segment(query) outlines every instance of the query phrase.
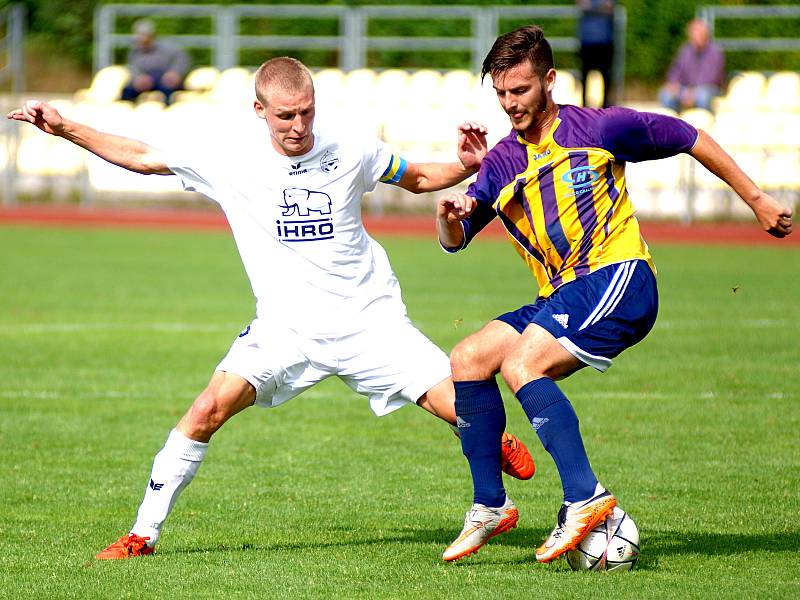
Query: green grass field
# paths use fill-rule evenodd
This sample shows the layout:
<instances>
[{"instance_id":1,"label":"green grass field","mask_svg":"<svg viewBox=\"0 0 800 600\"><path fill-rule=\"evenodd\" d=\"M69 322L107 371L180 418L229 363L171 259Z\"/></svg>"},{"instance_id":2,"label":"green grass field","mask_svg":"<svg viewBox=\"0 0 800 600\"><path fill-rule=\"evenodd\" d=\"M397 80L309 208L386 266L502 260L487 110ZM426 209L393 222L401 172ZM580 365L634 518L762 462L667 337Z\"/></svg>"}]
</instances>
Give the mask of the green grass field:
<instances>
[{"instance_id":1,"label":"green grass field","mask_svg":"<svg viewBox=\"0 0 800 600\"><path fill-rule=\"evenodd\" d=\"M236 334L251 319L254 304L230 235L214 233L0 227L0 578L0 598L519 598L800 598L800 287L798 250L662 245L652 248L660 271L661 311L656 328L644 342L622 355L606 375L585 370L562 384L577 410L594 469L640 526L643 549L636 571L620 574L572 573L565 562L536 565L533 550L552 526L561 500L557 474L514 399L508 396L509 429L522 436L537 460L538 473L531 482L507 481L507 488L520 509L520 526L464 561L443 565L440 553L458 532L472 497L467 465L449 429L419 409L407 408L379 420L370 413L367 402L336 380L327 381L277 410L245 410L219 432L195 481L183 494L166 526L156 556L132 561L94 561L93 554L128 530L142 496L152 459L172 426L201 389ZM430 239L384 239L415 323L445 350L501 312L527 302L534 294L531 279L507 242L480 240L464 255L445 257Z\"/></svg>"}]
</instances>

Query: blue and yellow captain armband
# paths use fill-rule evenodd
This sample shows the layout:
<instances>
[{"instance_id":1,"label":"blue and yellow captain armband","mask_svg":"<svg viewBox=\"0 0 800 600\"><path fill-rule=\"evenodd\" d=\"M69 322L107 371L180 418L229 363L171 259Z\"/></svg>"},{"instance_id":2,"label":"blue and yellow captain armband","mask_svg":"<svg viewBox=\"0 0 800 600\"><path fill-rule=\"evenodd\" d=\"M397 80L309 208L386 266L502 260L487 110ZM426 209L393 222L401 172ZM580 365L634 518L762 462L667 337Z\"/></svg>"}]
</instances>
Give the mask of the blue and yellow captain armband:
<instances>
[{"instance_id":1,"label":"blue and yellow captain armband","mask_svg":"<svg viewBox=\"0 0 800 600\"><path fill-rule=\"evenodd\" d=\"M392 155L389 165L381 176L380 181L384 183L395 184L399 183L399 182L407 168L407 164L406 160L396 155Z\"/></svg>"}]
</instances>

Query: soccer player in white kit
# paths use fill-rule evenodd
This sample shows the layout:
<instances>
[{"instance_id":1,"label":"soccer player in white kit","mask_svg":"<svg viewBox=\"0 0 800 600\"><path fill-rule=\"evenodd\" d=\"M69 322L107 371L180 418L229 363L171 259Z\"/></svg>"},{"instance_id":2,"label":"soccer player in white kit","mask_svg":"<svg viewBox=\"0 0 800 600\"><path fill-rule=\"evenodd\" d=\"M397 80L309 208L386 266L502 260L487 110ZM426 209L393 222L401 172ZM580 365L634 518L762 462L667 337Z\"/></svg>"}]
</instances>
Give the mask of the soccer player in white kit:
<instances>
[{"instance_id":1,"label":"soccer player in white kit","mask_svg":"<svg viewBox=\"0 0 800 600\"><path fill-rule=\"evenodd\" d=\"M172 155L135 140L101 132L66 119L47 103L31 100L7 117L32 123L44 131L68 140L112 163L142 174L177 175L185 189L198 191L219 203L226 215L257 301L256 319L238 335L208 384L173 430L155 459L142 502L132 530L98 554L98 558L113 559L152 554L165 520L182 490L190 483L205 456L210 438L232 416L251 405L278 406L330 375L337 375L353 390L368 397L373 411L380 416L413 402L454 426L454 394L448 357L411 324L385 251L367 233L361 221L361 198L380 181L398 185L413 192L435 191L457 184L476 172L486 151L485 129L470 122L459 127L458 162L413 164L393 154L381 141L336 137L314 126L315 108L313 81L309 70L296 59L281 57L265 62L256 73L255 113L268 124L269 142L257 156L226 148L227 156L211 152L196 157ZM507 433L500 448L506 473L525 480L533 475L534 464L525 446Z\"/></svg>"}]
</instances>

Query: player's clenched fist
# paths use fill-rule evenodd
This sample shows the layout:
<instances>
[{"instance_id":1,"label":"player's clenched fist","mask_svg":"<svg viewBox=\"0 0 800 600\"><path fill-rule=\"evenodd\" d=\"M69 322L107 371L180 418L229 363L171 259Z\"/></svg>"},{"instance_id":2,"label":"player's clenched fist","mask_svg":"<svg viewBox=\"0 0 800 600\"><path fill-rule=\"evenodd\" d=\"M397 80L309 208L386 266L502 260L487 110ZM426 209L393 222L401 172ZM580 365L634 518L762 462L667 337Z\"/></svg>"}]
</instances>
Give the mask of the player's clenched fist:
<instances>
[{"instance_id":1,"label":"player's clenched fist","mask_svg":"<svg viewBox=\"0 0 800 600\"><path fill-rule=\"evenodd\" d=\"M462 221L468 217L474 210L476 203L475 199L465 194L454 192L440 198L438 202L437 211L438 218L449 223L453 223Z\"/></svg>"},{"instance_id":2,"label":"player's clenched fist","mask_svg":"<svg viewBox=\"0 0 800 600\"><path fill-rule=\"evenodd\" d=\"M55 135L60 135L63 129L63 119L57 110L48 103L37 100L29 100L24 103L22 107L8 113L7 118L14 120L30 122L44 132Z\"/></svg>"}]
</instances>

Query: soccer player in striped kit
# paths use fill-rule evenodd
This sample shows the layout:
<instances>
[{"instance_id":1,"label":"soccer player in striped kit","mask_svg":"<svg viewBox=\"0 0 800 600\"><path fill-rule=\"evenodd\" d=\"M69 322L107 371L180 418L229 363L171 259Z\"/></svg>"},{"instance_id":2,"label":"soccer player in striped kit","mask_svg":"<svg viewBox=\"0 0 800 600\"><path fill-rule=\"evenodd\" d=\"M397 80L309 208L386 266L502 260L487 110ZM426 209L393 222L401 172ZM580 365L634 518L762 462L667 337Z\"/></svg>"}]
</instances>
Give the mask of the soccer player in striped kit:
<instances>
[{"instance_id":1,"label":"soccer player in striped kit","mask_svg":"<svg viewBox=\"0 0 800 600\"><path fill-rule=\"evenodd\" d=\"M707 133L700 131L680 119L618 107L594 110L553 103L552 92L556 78L551 49L539 27L525 26L498 38L483 63L482 76L490 75L500 104L509 116L514 130L488 153L468 194L451 194L439 199L437 221L440 243L448 252L460 251L493 219L499 216L513 244L536 278L540 291L535 302L496 318L453 348L451 362L456 390L455 408L461 433L462 449L469 462L474 484L474 503L465 520L463 531L442 555L447 562L475 552L492 537L517 525L518 510L504 491L497 448L507 417L495 377L499 372L516 397L558 469L565 497L554 530L536 551L537 561L548 562L577 546L587 533L610 514L617 501L598 481L590 465L573 408L555 382L588 365L604 372L619 353L642 340L655 323L658 303L654 263L643 239L626 189L625 162L658 159L686 152L723 180L750 206L763 229L779 238L792 232L792 211L761 191Z\"/></svg>"}]
</instances>

